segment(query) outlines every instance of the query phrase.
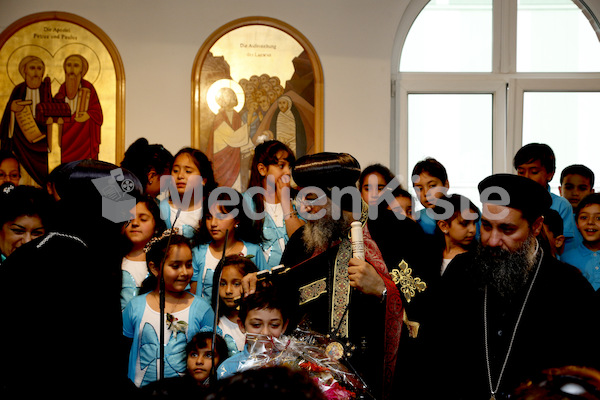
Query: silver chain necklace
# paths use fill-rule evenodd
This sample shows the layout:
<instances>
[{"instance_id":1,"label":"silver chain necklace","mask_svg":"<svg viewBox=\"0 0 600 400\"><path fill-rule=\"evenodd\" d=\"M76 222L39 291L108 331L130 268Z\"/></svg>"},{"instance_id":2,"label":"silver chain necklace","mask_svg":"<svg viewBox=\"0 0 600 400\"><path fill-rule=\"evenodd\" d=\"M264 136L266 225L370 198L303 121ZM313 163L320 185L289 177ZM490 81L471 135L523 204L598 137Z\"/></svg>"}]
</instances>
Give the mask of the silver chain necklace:
<instances>
[{"instance_id":1,"label":"silver chain necklace","mask_svg":"<svg viewBox=\"0 0 600 400\"><path fill-rule=\"evenodd\" d=\"M489 354L488 339L487 314L487 284L484 289L484 338L485 350L486 364L489 386L491 394L490 400L496 400L495 396L500 386L501 380L510 355L517 330L531 291L540 268L541 262L543 258L543 249L539 249L541 251L537 267L531 283L527 292L516 322L509 345L498 379L495 389L494 388L492 382L491 370ZM536 246L536 254L538 249L537 247Z\"/></svg>"}]
</instances>

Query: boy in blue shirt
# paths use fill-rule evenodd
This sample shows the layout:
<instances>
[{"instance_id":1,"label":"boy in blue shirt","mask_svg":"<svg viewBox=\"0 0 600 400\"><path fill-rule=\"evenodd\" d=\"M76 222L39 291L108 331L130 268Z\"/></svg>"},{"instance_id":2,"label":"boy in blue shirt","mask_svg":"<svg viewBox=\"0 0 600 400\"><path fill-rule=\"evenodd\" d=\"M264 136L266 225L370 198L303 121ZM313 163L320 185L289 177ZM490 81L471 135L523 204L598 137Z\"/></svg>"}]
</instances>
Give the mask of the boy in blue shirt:
<instances>
[{"instance_id":1,"label":"boy in blue shirt","mask_svg":"<svg viewBox=\"0 0 600 400\"><path fill-rule=\"evenodd\" d=\"M549 183L552 179L555 173L556 167L556 161L554 152L547 144L537 143L530 143L518 150L513 159L513 163L518 175L523 176L538 183L550 191ZM565 238L565 249L576 245L577 240L574 240L576 236L576 227L572 207L568 200L551 192L552 204L550 208L557 211L563 220L563 234Z\"/></svg>"},{"instance_id":2,"label":"boy in blue shirt","mask_svg":"<svg viewBox=\"0 0 600 400\"><path fill-rule=\"evenodd\" d=\"M561 261L573 265L580 269L583 274L588 280L596 291L600 288L600 193L596 193L586 196L580 203L576 210L577 226L584 240L576 246L565 251L561 257Z\"/></svg>"},{"instance_id":3,"label":"boy in blue shirt","mask_svg":"<svg viewBox=\"0 0 600 400\"><path fill-rule=\"evenodd\" d=\"M592 170L585 166L580 164L575 164L565 167L561 173L559 191L562 197L566 198L571 204L573 209L575 210L581 200L591 193L594 193L594 174Z\"/></svg>"},{"instance_id":4,"label":"boy in blue shirt","mask_svg":"<svg viewBox=\"0 0 600 400\"><path fill-rule=\"evenodd\" d=\"M433 208L437 199L447 194L449 187L448 176L445 168L440 162L433 158L426 158L415 165L412 172L411 178L415 192L424 208L418 214L417 221L424 231L428 234L432 234L435 232L436 222L427 210Z\"/></svg>"},{"instance_id":5,"label":"boy in blue shirt","mask_svg":"<svg viewBox=\"0 0 600 400\"><path fill-rule=\"evenodd\" d=\"M283 301L272 288L264 288L255 292L255 293L243 298L240 308L238 324L242 333L249 333L260 334L270 336L277 338L285 332L289 321ZM217 371L217 379L225 379L235 374L249 357L249 345L247 342L243 351L238 353L224 361L219 367Z\"/></svg>"}]
</instances>

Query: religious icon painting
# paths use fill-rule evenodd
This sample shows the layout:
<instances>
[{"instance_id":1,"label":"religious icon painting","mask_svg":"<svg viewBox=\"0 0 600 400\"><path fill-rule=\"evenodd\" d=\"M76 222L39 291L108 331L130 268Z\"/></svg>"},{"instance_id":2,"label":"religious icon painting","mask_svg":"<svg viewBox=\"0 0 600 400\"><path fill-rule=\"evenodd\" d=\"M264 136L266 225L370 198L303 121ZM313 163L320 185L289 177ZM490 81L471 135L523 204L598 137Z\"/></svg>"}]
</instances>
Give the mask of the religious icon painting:
<instances>
[{"instance_id":1,"label":"religious icon painting","mask_svg":"<svg viewBox=\"0 0 600 400\"><path fill-rule=\"evenodd\" d=\"M45 186L49 172L62 163L91 158L116 164L122 159L124 152L124 121L122 113L124 101L124 73L120 56L113 43L103 31L92 23L76 15L59 12L46 12L27 16L13 23L0 34L0 108L2 115L0 126L0 149L14 153L21 164L21 184Z\"/></svg>"},{"instance_id":2,"label":"religious icon painting","mask_svg":"<svg viewBox=\"0 0 600 400\"><path fill-rule=\"evenodd\" d=\"M203 151L212 163L218 185L233 187L241 192L247 188L254 147L267 140L278 140L288 145L297 157L323 151L323 76L320 61L312 46L302 34L283 22L264 17L250 17L231 22L214 32L204 43L196 57L193 69L192 84L193 107L192 122L192 146Z\"/></svg>"}]
</instances>

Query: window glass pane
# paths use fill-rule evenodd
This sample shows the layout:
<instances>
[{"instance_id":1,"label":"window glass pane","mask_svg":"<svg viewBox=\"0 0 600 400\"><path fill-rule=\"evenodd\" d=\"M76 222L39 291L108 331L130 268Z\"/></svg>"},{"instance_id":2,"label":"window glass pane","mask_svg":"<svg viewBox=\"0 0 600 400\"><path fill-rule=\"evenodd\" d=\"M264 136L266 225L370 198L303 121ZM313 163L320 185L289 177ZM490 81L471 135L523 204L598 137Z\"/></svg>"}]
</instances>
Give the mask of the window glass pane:
<instances>
[{"instance_id":1,"label":"window glass pane","mask_svg":"<svg viewBox=\"0 0 600 400\"><path fill-rule=\"evenodd\" d=\"M410 175L415 164L428 157L433 157L443 164L447 170L450 187L449 193L458 193L466 196L477 205L480 206L477 184L492 173L492 110L493 96L489 94L410 94L408 98L408 170ZM416 209L422 209L417 199ZM408 185L412 187L412 181L407 178Z\"/></svg>"},{"instance_id":2,"label":"window glass pane","mask_svg":"<svg viewBox=\"0 0 600 400\"><path fill-rule=\"evenodd\" d=\"M597 131L600 124L600 93L596 92L572 93L561 92L557 93L545 92L524 92L523 125L523 144L535 142L548 144L554 151L556 158L556 173L550 184L553 193L559 194L560 174L565 167L572 164L583 164L590 168L596 174L600 174L600 158L598 149L600 149L600 136Z\"/></svg>"},{"instance_id":3,"label":"window glass pane","mask_svg":"<svg viewBox=\"0 0 600 400\"><path fill-rule=\"evenodd\" d=\"M400 65L400 71L425 72L490 72L492 68L492 0L432 0L421 12L411 28L403 48Z\"/></svg>"},{"instance_id":4,"label":"window glass pane","mask_svg":"<svg viewBox=\"0 0 600 400\"><path fill-rule=\"evenodd\" d=\"M570 0L518 0L517 31L517 72L593 72L600 71L600 42L590 23L580 9Z\"/></svg>"}]
</instances>

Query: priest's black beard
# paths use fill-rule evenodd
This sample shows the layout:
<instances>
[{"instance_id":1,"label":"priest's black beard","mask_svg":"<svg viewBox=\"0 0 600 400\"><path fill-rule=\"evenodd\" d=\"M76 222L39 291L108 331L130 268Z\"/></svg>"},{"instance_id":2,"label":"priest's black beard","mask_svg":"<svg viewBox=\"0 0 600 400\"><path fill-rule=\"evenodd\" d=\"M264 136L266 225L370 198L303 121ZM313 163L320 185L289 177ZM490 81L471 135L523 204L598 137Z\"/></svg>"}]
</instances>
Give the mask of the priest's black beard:
<instances>
[{"instance_id":1,"label":"priest's black beard","mask_svg":"<svg viewBox=\"0 0 600 400\"><path fill-rule=\"evenodd\" d=\"M338 220L332 218L332 203L329 198L326 205L325 204L326 215L316 220L308 220L304 227L303 238L306 249L311 253L316 250L320 251L324 251L328 249L331 243L341 237L343 233L348 230L351 222L347 216L342 211L341 218L337 219Z\"/></svg>"},{"instance_id":2,"label":"priest's black beard","mask_svg":"<svg viewBox=\"0 0 600 400\"><path fill-rule=\"evenodd\" d=\"M512 251L486 246L478 245L476 252L474 261L470 268L473 275L482 289L486 284L493 289L505 299L509 299L521 290L527 284L537 258L532 256L536 246L536 237L530 234L519 249Z\"/></svg>"}]
</instances>

